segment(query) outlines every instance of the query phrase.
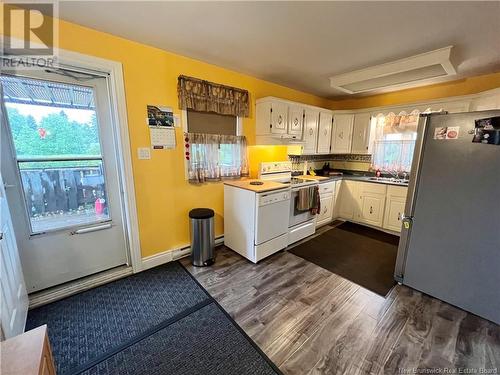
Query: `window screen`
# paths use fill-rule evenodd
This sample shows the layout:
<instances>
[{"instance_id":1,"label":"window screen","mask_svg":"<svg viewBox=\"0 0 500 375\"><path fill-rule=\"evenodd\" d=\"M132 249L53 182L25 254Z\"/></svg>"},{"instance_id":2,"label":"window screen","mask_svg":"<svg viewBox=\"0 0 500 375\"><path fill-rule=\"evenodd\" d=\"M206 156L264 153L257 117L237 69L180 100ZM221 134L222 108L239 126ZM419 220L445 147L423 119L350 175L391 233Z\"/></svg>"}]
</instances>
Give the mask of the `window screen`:
<instances>
[{"instance_id":1,"label":"window screen","mask_svg":"<svg viewBox=\"0 0 500 375\"><path fill-rule=\"evenodd\" d=\"M216 134L221 135L237 135L237 116L223 115L207 112L199 112L191 110L187 110L187 116L188 132L191 133Z\"/></svg>"}]
</instances>

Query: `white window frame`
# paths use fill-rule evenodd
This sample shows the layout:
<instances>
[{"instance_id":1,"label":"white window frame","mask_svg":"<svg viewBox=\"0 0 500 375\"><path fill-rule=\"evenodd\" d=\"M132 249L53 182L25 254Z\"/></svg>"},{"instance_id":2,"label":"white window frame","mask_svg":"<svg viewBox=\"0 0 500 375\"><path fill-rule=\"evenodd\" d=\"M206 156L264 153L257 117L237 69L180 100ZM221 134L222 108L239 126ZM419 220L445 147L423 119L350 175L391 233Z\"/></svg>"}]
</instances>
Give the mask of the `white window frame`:
<instances>
[{"instance_id":1,"label":"white window frame","mask_svg":"<svg viewBox=\"0 0 500 375\"><path fill-rule=\"evenodd\" d=\"M188 162L185 156L185 149L184 134L189 132L188 131L188 121L187 110L181 110L181 119L183 132L182 141L183 139L182 145L183 149L182 152L184 163L184 168L185 180L187 181L189 180L188 167L189 169ZM236 116L236 135L238 136L242 136L243 134L243 118L239 116Z\"/></svg>"}]
</instances>

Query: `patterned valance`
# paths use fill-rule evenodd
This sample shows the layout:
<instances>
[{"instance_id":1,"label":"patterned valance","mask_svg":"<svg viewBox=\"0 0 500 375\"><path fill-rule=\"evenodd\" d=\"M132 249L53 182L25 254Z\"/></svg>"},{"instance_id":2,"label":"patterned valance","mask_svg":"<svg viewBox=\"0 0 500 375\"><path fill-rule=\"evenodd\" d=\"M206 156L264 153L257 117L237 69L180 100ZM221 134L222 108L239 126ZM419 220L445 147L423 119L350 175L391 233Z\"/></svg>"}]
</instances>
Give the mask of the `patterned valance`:
<instances>
[{"instance_id":1,"label":"patterned valance","mask_svg":"<svg viewBox=\"0 0 500 375\"><path fill-rule=\"evenodd\" d=\"M224 115L230 115L244 117L249 117L249 95L248 91L202 80L195 78L181 75L178 79L178 91L179 105L180 109L190 109L198 111L212 112Z\"/></svg>"}]
</instances>

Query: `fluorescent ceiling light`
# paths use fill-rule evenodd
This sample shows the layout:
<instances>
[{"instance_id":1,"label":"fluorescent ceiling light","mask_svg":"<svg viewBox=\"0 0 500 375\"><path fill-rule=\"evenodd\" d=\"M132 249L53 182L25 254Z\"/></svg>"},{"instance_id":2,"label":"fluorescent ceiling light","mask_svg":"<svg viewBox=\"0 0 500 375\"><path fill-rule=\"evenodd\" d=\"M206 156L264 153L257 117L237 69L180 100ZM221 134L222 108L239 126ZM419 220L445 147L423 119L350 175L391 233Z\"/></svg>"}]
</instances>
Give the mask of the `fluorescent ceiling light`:
<instances>
[{"instance_id":1,"label":"fluorescent ceiling light","mask_svg":"<svg viewBox=\"0 0 500 375\"><path fill-rule=\"evenodd\" d=\"M435 78L451 76L457 73L450 59L452 45L448 47L387 63L330 77L330 83L332 87L350 94L354 94L379 89L388 89L400 86L417 85L428 81Z\"/></svg>"}]
</instances>

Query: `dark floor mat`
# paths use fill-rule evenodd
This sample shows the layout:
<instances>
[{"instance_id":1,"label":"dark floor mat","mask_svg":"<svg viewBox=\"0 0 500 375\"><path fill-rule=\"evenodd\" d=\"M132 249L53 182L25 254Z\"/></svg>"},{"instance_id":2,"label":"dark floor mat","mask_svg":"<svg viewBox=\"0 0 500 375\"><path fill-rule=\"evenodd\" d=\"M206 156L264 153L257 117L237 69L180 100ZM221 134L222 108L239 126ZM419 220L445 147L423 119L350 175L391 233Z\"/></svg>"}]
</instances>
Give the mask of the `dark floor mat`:
<instances>
[{"instance_id":1,"label":"dark floor mat","mask_svg":"<svg viewBox=\"0 0 500 375\"><path fill-rule=\"evenodd\" d=\"M269 363L265 361L257 351L233 324L231 320L224 314L214 302L176 322L162 329L103 361L81 374L91 375L132 374L136 375L157 374L200 375L275 375L276 373Z\"/></svg>"},{"instance_id":2,"label":"dark floor mat","mask_svg":"<svg viewBox=\"0 0 500 375\"><path fill-rule=\"evenodd\" d=\"M26 329L28 330L44 324L48 324L48 331L58 374L66 374L119 345L130 340L151 328L193 306L208 299L206 294L176 261L113 282L29 311Z\"/></svg>"},{"instance_id":3,"label":"dark floor mat","mask_svg":"<svg viewBox=\"0 0 500 375\"><path fill-rule=\"evenodd\" d=\"M290 249L290 252L362 286L380 295L385 296L395 284L393 276L395 266L399 237L353 223L346 222L310 240Z\"/></svg>"},{"instance_id":4,"label":"dark floor mat","mask_svg":"<svg viewBox=\"0 0 500 375\"><path fill-rule=\"evenodd\" d=\"M251 374L262 375L281 374L279 370L179 262L172 262L96 288L30 311L28 317L27 330L46 323L56 365L57 373L61 375L92 374L120 375L125 374L167 374L171 375L204 374Z\"/></svg>"}]
</instances>

